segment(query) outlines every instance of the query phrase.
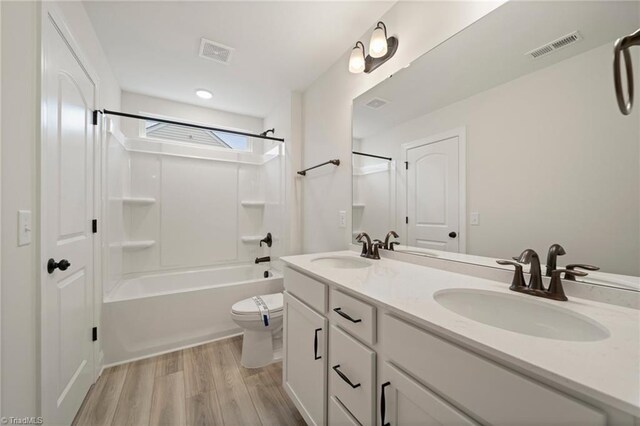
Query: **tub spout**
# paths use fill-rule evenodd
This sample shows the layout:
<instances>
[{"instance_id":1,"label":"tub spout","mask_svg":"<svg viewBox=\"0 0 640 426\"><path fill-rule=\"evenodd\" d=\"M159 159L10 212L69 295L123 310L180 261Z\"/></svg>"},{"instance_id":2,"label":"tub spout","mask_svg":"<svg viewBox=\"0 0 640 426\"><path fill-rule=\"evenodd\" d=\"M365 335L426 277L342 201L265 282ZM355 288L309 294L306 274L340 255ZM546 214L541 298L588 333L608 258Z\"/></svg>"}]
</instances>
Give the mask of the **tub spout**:
<instances>
[{"instance_id":1,"label":"tub spout","mask_svg":"<svg viewBox=\"0 0 640 426\"><path fill-rule=\"evenodd\" d=\"M257 257L255 260L255 264L257 264L265 262L270 262L270 256L265 256L267 257Z\"/></svg>"}]
</instances>

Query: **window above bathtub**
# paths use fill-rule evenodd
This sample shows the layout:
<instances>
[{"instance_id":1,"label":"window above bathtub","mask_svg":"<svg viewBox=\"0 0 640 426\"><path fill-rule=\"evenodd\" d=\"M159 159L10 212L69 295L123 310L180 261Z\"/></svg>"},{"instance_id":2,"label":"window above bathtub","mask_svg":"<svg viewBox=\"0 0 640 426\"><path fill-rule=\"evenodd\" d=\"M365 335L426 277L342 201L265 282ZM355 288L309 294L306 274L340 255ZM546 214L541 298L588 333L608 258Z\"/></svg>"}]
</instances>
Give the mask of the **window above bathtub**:
<instances>
[{"instance_id":1,"label":"window above bathtub","mask_svg":"<svg viewBox=\"0 0 640 426\"><path fill-rule=\"evenodd\" d=\"M152 120L145 120L142 137L164 140L202 144L218 148L240 151L250 151L251 147L250 138L246 136L223 132L224 131L216 131L186 127L174 124L163 123Z\"/></svg>"}]
</instances>

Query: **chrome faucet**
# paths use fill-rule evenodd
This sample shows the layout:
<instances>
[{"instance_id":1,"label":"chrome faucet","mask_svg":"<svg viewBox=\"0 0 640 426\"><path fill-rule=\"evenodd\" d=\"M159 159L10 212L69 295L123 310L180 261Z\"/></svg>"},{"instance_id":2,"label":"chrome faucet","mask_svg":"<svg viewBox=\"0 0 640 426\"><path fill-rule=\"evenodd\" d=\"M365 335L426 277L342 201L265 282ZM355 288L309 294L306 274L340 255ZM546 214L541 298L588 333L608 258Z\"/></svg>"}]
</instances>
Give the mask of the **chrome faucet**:
<instances>
[{"instance_id":1,"label":"chrome faucet","mask_svg":"<svg viewBox=\"0 0 640 426\"><path fill-rule=\"evenodd\" d=\"M547 257L546 266L546 271L545 275L548 277L552 277L553 271L557 269L557 257L567 254L565 250L560 244L554 244L550 246Z\"/></svg>"},{"instance_id":2,"label":"chrome faucet","mask_svg":"<svg viewBox=\"0 0 640 426\"><path fill-rule=\"evenodd\" d=\"M545 291L542 281L541 268L538 254L532 249L525 249L519 257L512 258L520 263L526 264L530 264L530 271L531 277L529 283L528 288L532 290L538 290Z\"/></svg>"},{"instance_id":3,"label":"chrome faucet","mask_svg":"<svg viewBox=\"0 0 640 426\"><path fill-rule=\"evenodd\" d=\"M390 242L391 237L395 238L399 238L399 236L395 231L391 230L387 234L385 238L383 247L385 250L389 250L394 251L394 247L393 249L394 244L400 244L397 242Z\"/></svg>"},{"instance_id":4,"label":"chrome faucet","mask_svg":"<svg viewBox=\"0 0 640 426\"><path fill-rule=\"evenodd\" d=\"M364 232L362 232L356 236L356 241L362 243L363 245L362 249L361 256L362 257L373 259L380 259L378 247L381 245L377 242L372 242L368 234ZM364 237L365 241L362 241Z\"/></svg>"}]
</instances>

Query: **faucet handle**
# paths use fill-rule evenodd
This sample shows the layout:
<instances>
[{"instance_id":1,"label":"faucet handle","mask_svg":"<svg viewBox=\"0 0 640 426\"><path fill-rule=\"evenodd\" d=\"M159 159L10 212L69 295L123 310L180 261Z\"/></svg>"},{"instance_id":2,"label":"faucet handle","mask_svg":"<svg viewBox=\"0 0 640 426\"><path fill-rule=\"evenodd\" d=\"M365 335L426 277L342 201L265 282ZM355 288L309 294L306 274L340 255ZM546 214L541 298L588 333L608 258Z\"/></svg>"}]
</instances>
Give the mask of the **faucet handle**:
<instances>
[{"instance_id":1,"label":"faucet handle","mask_svg":"<svg viewBox=\"0 0 640 426\"><path fill-rule=\"evenodd\" d=\"M589 274L583 272L581 273L576 273L575 268L583 269L590 271L597 271L601 268L593 265L583 264L570 264L565 266L565 279L571 281L575 281L575 276L585 276Z\"/></svg>"},{"instance_id":2,"label":"faucet handle","mask_svg":"<svg viewBox=\"0 0 640 426\"><path fill-rule=\"evenodd\" d=\"M521 264L513 261L505 260L497 260L496 263L503 265L510 265L515 267L513 279L511 284L510 289L517 291L517 289L521 289L526 287L523 271L523 268Z\"/></svg>"},{"instance_id":3,"label":"faucet handle","mask_svg":"<svg viewBox=\"0 0 640 426\"><path fill-rule=\"evenodd\" d=\"M400 242L396 241L391 241L389 245L389 249L390 251L394 251L394 245L400 245Z\"/></svg>"},{"instance_id":4,"label":"faucet handle","mask_svg":"<svg viewBox=\"0 0 640 426\"><path fill-rule=\"evenodd\" d=\"M362 243L362 246L361 257L368 257L370 239L368 235L364 232L360 232L356 237L356 241Z\"/></svg>"},{"instance_id":5,"label":"faucet handle","mask_svg":"<svg viewBox=\"0 0 640 426\"><path fill-rule=\"evenodd\" d=\"M565 277L570 276L585 276L588 274L581 271L577 271L569 269L555 269L552 273L550 284L548 290L547 290L549 297L555 300L566 301L568 300L564 292L562 284L561 275L563 273L565 273Z\"/></svg>"}]
</instances>

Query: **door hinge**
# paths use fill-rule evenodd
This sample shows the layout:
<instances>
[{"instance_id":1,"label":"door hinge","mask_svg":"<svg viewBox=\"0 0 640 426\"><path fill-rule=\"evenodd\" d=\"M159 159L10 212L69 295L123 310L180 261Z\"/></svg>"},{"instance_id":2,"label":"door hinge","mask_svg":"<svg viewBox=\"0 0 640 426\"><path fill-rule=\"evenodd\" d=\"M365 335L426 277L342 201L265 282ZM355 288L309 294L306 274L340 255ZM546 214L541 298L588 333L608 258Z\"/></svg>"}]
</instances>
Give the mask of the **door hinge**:
<instances>
[{"instance_id":1,"label":"door hinge","mask_svg":"<svg viewBox=\"0 0 640 426\"><path fill-rule=\"evenodd\" d=\"M407 161L405 161L405 169L408 170L408 168L409 162Z\"/></svg>"},{"instance_id":2,"label":"door hinge","mask_svg":"<svg viewBox=\"0 0 640 426\"><path fill-rule=\"evenodd\" d=\"M98 115L99 111L98 110L94 110L92 113L92 124L94 125L98 125Z\"/></svg>"},{"instance_id":3,"label":"door hinge","mask_svg":"<svg viewBox=\"0 0 640 426\"><path fill-rule=\"evenodd\" d=\"M93 219L92 222L92 231L95 235L98 231L98 224L97 219Z\"/></svg>"},{"instance_id":4,"label":"door hinge","mask_svg":"<svg viewBox=\"0 0 640 426\"><path fill-rule=\"evenodd\" d=\"M98 340L98 329L97 327L93 327L92 330L92 341L94 341L94 342Z\"/></svg>"},{"instance_id":5,"label":"door hinge","mask_svg":"<svg viewBox=\"0 0 640 426\"><path fill-rule=\"evenodd\" d=\"M405 218L405 223L408 224L409 223L409 219L407 215Z\"/></svg>"}]
</instances>

